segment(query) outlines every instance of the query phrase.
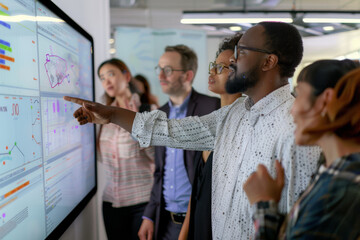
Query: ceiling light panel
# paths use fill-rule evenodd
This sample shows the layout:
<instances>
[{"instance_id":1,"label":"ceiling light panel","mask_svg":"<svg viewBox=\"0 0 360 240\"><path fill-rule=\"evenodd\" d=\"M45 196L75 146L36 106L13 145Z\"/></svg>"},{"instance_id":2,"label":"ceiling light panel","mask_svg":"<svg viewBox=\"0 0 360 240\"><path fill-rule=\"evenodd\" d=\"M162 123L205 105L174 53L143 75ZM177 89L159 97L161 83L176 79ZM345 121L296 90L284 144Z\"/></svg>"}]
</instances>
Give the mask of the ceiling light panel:
<instances>
[{"instance_id":1,"label":"ceiling light panel","mask_svg":"<svg viewBox=\"0 0 360 240\"><path fill-rule=\"evenodd\" d=\"M183 14L183 18L181 20L181 24L241 24L248 23L255 24L264 21L279 21L283 22L292 23L292 19L290 14L286 13L272 13L271 15L264 13L229 13L225 14L219 13L205 13L203 14Z\"/></svg>"}]
</instances>

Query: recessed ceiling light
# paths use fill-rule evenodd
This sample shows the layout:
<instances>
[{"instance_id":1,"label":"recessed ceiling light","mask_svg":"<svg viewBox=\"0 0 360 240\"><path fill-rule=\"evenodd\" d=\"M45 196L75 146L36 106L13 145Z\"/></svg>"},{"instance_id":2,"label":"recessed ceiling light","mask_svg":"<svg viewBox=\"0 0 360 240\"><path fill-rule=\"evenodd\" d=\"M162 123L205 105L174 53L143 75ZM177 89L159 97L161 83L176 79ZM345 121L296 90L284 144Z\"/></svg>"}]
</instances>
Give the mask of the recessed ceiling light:
<instances>
[{"instance_id":1,"label":"recessed ceiling light","mask_svg":"<svg viewBox=\"0 0 360 240\"><path fill-rule=\"evenodd\" d=\"M181 19L181 24L227 24L248 23L256 23L254 24L264 21L277 21L289 23L292 23L293 20L290 18L185 18Z\"/></svg>"},{"instance_id":2,"label":"recessed ceiling light","mask_svg":"<svg viewBox=\"0 0 360 240\"><path fill-rule=\"evenodd\" d=\"M109 50L110 54L115 54L116 53L116 49L114 48L112 48Z\"/></svg>"},{"instance_id":3,"label":"recessed ceiling light","mask_svg":"<svg viewBox=\"0 0 360 240\"><path fill-rule=\"evenodd\" d=\"M323 29L325 31L333 31L335 28L332 26L324 26Z\"/></svg>"},{"instance_id":4,"label":"recessed ceiling light","mask_svg":"<svg viewBox=\"0 0 360 240\"><path fill-rule=\"evenodd\" d=\"M310 18L306 17L302 20L306 23L360 23L360 19L352 18Z\"/></svg>"},{"instance_id":5,"label":"recessed ceiling light","mask_svg":"<svg viewBox=\"0 0 360 240\"><path fill-rule=\"evenodd\" d=\"M228 28L232 31L241 31L242 29L242 27L240 26L232 26Z\"/></svg>"},{"instance_id":6,"label":"recessed ceiling light","mask_svg":"<svg viewBox=\"0 0 360 240\"><path fill-rule=\"evenodd\" d=\"M116 41L112 38L109 39L109 44L112 44Z\"/></svg>"}]
</instances>

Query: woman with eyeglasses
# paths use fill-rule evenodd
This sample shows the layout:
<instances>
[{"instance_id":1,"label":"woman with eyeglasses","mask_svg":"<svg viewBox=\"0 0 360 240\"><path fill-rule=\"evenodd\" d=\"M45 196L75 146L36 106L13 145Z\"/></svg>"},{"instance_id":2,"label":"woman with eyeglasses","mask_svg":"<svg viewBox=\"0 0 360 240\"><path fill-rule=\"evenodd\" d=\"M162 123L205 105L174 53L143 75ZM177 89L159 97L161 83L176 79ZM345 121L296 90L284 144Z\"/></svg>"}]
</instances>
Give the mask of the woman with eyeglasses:
<instances>
[{"instance_id":1,"label":"woman with eyeglasses","mask_svg":"<svg viewBox=\"0 0 360 240\"><path fill-rule=\"evenodd\" d=\"M154 147L141 149L138 142L134 140L127 131L114 124L102 125L98 137L98 145L100 158L105 168L105 174L107 178L107 183L103 195L103 218L108 239L138 239L137 234L142 221L142 214L149 200L153 181L154 161ZM137 112L141 106L140 99L131 83L132 76L128 68L124 62L118 59L111 59L102 63L98 69L98 75L105 91L104 98L107 105L115 106L128 109Z\"/></svg>"},{"instance_id":2,"label":"woman with eyeglasses","mask_svg":"<svg viewBox=\"0 0 360 240\"><path fill-rule=\"evenodd\" d=\"M256 231L256 239L360 239L360 219L359 215L360 205L360 69L352 70L357 67L354 62L349 60L322 60L313 63L302 70L297 80L296 94L297 96L291 111L296 126L295 135L295 140L298 145L316 145L321 147L323 153L318 162L319 166L308 187L295 204L285 219L277 211L277 204L280 200L285 177L284 170L279 161L275 162L277 173L275 180L271 177L264 165L259 165L257 169L247 180L244 185L244 189L254 210L253 218Z\"/></svg>"},{"instance_id":3,"label":"woman with eyeglasses","mask_svg":"<svg viewBox=\"0 0 360 240\"><path fill-rule=\"evenodd\" d=\"M199 239L203 240L212 239L211 220L211 187L212 161L213 153L209 151L205 151L196 153L194 162L195 170L195 174L191 197L188 208L187 214L179 236L179 240L192 239ZM221 107L232 104L237 99L243 95L241 93L231 94L226 93L225 87L228 77L229 72L230 58L233 54L234 47L242 36L242 34L237 34L224 40L221 44L216 54L216 61L209 64L208 90L220 95L221 99Z\"/></svg>"}]
</instances>

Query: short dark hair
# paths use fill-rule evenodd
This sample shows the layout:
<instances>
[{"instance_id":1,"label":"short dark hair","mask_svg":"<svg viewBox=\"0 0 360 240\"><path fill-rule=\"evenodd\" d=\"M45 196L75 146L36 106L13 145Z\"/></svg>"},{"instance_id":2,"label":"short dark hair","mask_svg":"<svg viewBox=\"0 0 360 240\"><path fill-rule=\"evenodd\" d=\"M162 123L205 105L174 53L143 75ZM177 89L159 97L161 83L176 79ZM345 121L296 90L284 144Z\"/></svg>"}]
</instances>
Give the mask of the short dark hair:
<instances>
[{"instance_id":1,"label":"short dark hair","mask_svg":"<svg viewBox=\"0 0 360 240\"><path fill-rule=\"evenodd\" d=\"M192 49L185 45L180 44L180 45L171 46L167 46L165 49L165 52L176 52L180 54L181 56L181 65L182 69L186 71L191 70L194 72L194 79L198 68L198 59L196 54Z\"/></svg>"},{"instance_id":2,"label":"short dark hair","mask_svg":"<svg viewBox=\"0 0 360 240\"><path fill-rule=\"evenodd\" d=\"M239 32L234 35L230 37L226 38L220 43L218 51L217 50L215 59L216 58L220 55L219 54L226 50L234 50L235 47L239 41L243 34Z\"/></svg>"},{"instance_id":3,"label":"short dark hair","mask_svg":"<svg viewBox=\"0 0 360 240\"><path fill-rule=\"evenodd\" d=\"M258 24L265 28L266 39L265 48L271 52L278 56L278 63L280 70L280 77L291 77L294 75L295 69L301 61L303 54L303 44L301 36L297 29L292 25L287 23L279 22L261 22Z\"/></svg>"},{"instance_id":4,"label":"short dark hair","mask_svg":"<svg viewBox=\"0 0 360 240\"><path fill-rule=\"evenodd\" d=\"M354 61L347 59L343 60L319 60L305 67L300 73L297 79L297 82L305 82L309 84L312 88L312 95L314 101L317 96L323 93L326 88L334 88L339 80L347 73L352 70L358 67Z\"/></svg>"}]
</instances>

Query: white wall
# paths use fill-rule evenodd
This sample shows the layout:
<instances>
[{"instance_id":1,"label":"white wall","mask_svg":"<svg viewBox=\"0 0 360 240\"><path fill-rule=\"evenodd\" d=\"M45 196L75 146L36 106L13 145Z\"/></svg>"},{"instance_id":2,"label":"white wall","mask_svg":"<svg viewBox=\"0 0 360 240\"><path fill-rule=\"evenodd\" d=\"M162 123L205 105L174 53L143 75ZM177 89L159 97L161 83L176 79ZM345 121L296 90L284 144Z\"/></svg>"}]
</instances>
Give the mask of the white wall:
<instances>
[{"instance_id":1,"label":"white wall","mask_svg":"<svg viewBox=\"0 0 360 240\"><path fill-rule=\"evenodd\" d=\"M302 69L307 65L317 60L324 59L334 59L339 56L346 55L352 52L360 50L360 29L352 31L318 37L309 37L303 39L304 49L304 55L302 61L296 70L293 81L295 81L297 76Z\"/></svg>"},{"instance_id":2,"label":"white wall","mask_svg":"<svg viewBox=\"0 0 360 240\"><path fill-rule=\"evenodd\" d=\"M199 32L199 35L206 31L201 28L189 25L184 25L179 22L182 16L182 9L136 9L114 8L110 10L111 16L111 23L112 29L114 32L116 26L142 27L156 30L157 29L162 29L171 30L177 29L193 31L194 30ZM207 79L208 75L208 55L209 53L207 45L208 41L191 44L187 43L186 38L178 38L185 41L181 44L185 44L194 49L198 55L199 67L194 82L193 87L199 92L210 95L214 95L208 89ZM160 105L164 104L168 100L168 96L162 92L161 88L158 82L158 79L154 71L152 75L149 73L140 71L140 73L146 76L150 82L152 92L158 96ZM134 75L138 72L132 70L139 66L132 66L132 61L124 59L130 67ZM125 53L121 52L122 48L117 47L117 51L116 56L120 57L125 55ZM178 44L179 42L174 43L170 38L167 44L165 40L161 41L166 44L164 45ZM198 48L193 47L199 44L203 44L206 51L204 54L202 46ZM159 56L163 53L163 48L159 46L159 51L156 50ZM172 40L177 41L177 38ZM217 46L214 54L214 56L217 49ZM123 51L127 53L127 50Z\"/></svg>"},{"instance_id":3,"label":"white wall","mask_svg":"<svg viewBox=\"0 0 360 240\"><path fill-rule=\"evenodd\" d=\"M90 34L91 34L94 39L95 69L103 61L109 58L110 17L109 0L53 0L53 2ZM61 239L65 240L69 239L84 240L106 239L101 212L101 199L104 183L104 177L101 164L98 164L98 190L96 195L89 203L84 210L62 236ZM96 76L95 82L96 96L98 102L103 92L100 82Z\"/></svg>"}]
</instances>

